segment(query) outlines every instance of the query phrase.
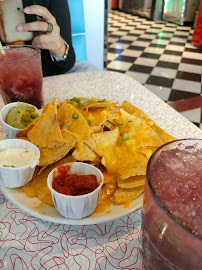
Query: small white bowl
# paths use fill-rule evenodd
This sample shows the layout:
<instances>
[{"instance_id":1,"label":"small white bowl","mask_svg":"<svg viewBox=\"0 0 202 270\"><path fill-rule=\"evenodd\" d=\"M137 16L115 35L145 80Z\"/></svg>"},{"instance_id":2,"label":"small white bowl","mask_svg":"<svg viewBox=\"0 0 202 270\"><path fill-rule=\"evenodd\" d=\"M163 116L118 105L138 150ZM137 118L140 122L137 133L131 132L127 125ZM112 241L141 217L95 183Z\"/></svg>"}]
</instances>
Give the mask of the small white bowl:
<instances>
[{"instance_id":1,"label":"small white bowl","mask_svg":"<svg viewBox=\"0 0 202 270\"><path fill-rule=\"evenodd\" d=\"M5 149L19 147L19 148L32 149L35 154L37 155L37 160L33 161L33 163L27 166L22 167L18 168L5 167L1 165L0 166L0 185L5 187L14 188L20 187L25 185L26 184L31 180L34 173L36 167L39 163L40 156L40 152L37 146L28 141L19 139L7 139L0 141L0 151L1 151Z\"/></svg>"},{"instance_id":2,"label":"small white bowl","mask_svg":"<svg viewBox=\"0 0 202 270\"><path fill-rule=\"evenodd\" d=\"M1 109L0 114L0 119L3 125L4 133L6 137L7 138L9 139L16 138L16 135L21 131L23 130L21 129L15 128L9 125L5 122L5 120L7 113L14 107L19 105L16 104L18 104L17 102L14 102L10 103L6 105ZM36 107L36 113L40 114L39 113L39 111ZM29 105L32 105L30 104L26 103ZM24 103L23 101L22 103Z\"/></svg>"},{"instance_id":3,"label":"small white bowl","mask_svg":"<svg viewBox=\"0 0 202 270\"><path fill-rule=\"evenodd\" d=\"M53 174L54 171L57 170L57 167L50 172L47 179L47 184L52 194L53 201L56 208L63 217L74 219L80 219L90 215L95 209L98 203L99 198L101 189L104 179L102 172L97 168L91 165L85 163L77 162L70 163L63 164L71 167L69 171L69 174L88 175L93 174L97 176L98 187L94 191L84 195L75 196L62 194L57 192L52 188Z\"/></svg>"}]
</instances>

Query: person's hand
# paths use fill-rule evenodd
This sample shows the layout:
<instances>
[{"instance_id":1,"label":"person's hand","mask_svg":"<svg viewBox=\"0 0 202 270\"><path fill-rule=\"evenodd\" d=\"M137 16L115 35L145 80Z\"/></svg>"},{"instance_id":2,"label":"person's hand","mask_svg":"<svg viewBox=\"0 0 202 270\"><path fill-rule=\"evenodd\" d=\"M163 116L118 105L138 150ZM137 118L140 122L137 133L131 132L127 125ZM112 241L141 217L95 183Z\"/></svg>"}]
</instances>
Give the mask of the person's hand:
<instances>
[{"instance_id":1,"label":"person's hand","mask_svg":"<svg viewBox=\"0 0 202 270\"><path fill-rule=\"evenodd\" d=\"M43 17L44 20L38 19L40 20L28 23L18 25L17 30L21 32L32 31L39 31L40 35L36 36L32 41L32 45L41 49L45 49L50 51L53 55L60 58L63 57L66 47L64 41L60 35L60 29L58 25L57 24L55 17L49 12L47 8L38 5L35 5L24 8L24 12L27 14L34 14L38 16ZM51 33L47 33L48 27L48 23L52 23L53 29Z\"/></svg>"}]
</instances>

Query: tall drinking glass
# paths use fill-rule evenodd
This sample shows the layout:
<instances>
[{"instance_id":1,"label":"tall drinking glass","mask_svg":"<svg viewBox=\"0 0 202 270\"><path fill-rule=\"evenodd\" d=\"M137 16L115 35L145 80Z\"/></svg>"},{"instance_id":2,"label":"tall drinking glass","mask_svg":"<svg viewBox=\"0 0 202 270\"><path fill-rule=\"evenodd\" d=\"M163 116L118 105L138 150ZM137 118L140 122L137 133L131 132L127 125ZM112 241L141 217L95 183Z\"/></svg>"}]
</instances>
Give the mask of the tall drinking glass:
<instances>
[{"instance_id":1,"label":"tall drinking glass","mask_svg":"<svg viewBox=\"0 0 202 270\"><path fill-rule=\"evenodd\" d=\"M4 47L5 53L0 55L0 92L4 100L5 104L12 102L18 101L25 102L29 103L41 108L42 104L42 81L43 79L41 61L40 50L32 46L24 45L18 45L14 46L8 46Z\"/></svg>"},{"instance_id":2,"label":"tall drinking glass","mask_svg":"<svg viewBox=\"0 0 202 270\"><path fill-rule=\"evenodd\" d=\"M198 139L185 139L171 142L164 145L155 151L148 162L142 216L142 234L140 247L143 255L143 259L146 270L202 270L202 140Z\"/></svg>"}]
</instances>

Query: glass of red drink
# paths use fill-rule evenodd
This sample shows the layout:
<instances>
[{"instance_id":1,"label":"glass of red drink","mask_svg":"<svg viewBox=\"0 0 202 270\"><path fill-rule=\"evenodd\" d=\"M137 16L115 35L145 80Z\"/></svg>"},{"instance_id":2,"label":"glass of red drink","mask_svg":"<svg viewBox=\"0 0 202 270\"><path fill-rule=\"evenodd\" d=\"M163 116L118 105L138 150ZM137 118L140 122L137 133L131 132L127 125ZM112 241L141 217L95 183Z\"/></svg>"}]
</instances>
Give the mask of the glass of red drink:
<instances>
[{"instance_id":1,"label":"glass of red drink","mask_svg":"<svg viewBox=\"0 0 202 270\"><path fill-rule=\"evenodd\" d=\"M185 139L183 140L177 140L166 144L157 149L153 154L148 162L145 187L144 199L142 213L142 232L140 244L140 248L142 252L144 265L147 270L202 270L202 140L198 139Z\"/></svg>"},{"instance_id":2,"label":"glass of red drink","mask_svg":"<svg viewBox=\"0 0 202 270\"><path fill-rule=\"evenodd\" d=\"M8 46L4 47L5 54L0 54L0 91L3 98L5 104L18 101L25 102L32 104L36 106L40 109L42 105L42 83L43 77L42 72L40 50L32 46L24 45L18 45L14 46Z\"/></svg>"}]
</instances>

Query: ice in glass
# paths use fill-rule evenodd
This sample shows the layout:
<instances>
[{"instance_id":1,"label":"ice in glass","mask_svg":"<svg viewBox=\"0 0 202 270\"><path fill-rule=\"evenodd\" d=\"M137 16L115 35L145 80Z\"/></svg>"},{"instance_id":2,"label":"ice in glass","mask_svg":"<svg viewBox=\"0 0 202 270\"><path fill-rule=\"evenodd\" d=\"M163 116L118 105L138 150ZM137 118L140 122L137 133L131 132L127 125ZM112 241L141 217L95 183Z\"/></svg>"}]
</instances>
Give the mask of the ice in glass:
<instances>
[{"instance_id":1,"label":"ice in glass","mask_svg":"<svg viewBox=\"0 0 202 270\"><path fill-rule=\"evenodd\" d=\"M146 270L172 270L176 269L181 270L202 270L202 140L198 139L186 139L184 140L179 140L166 144L158 149L151 157L148 164L142 213L142 229L141 248L144 262Z\"/></svg>"},{"instance_id":2,"label":"ice in glass","mask_svg":"<svg viewBox=\"0 0 202 270\"><path fill-rule=\"evenodd\" d=\"M43 77L42 72L40 50L32 46L24 45L8 46L4 47L5 54L0 54L0 92L4 100L5 104L12 102L18 101L25 102L29 103L41 108L42 104L42 83Z\"/></svg>"}]
</instances>

